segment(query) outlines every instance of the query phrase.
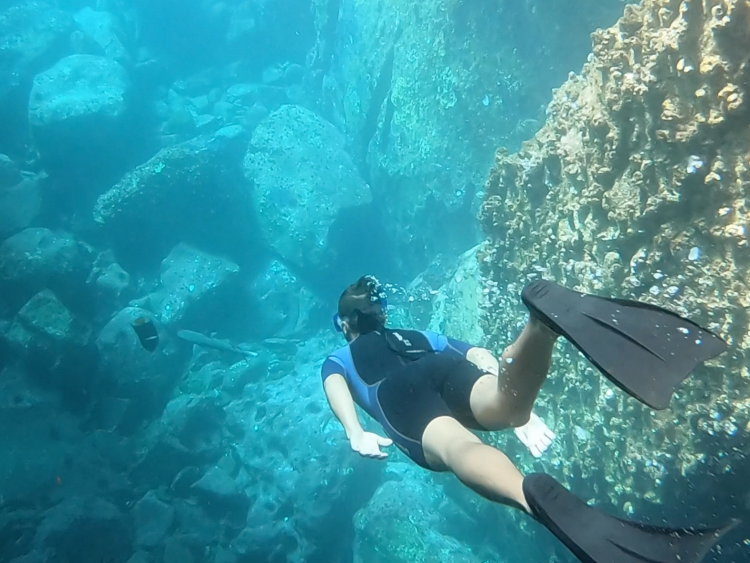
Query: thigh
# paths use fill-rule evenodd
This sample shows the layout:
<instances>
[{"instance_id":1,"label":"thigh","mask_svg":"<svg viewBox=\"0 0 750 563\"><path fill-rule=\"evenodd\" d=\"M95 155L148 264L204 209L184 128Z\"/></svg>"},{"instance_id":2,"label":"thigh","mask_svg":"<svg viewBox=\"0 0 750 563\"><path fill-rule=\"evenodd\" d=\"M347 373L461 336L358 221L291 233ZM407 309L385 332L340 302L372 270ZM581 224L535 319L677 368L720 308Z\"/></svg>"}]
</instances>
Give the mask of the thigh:
<instances>
[{"instance_id":1,"label":"thigh","mask_svg":"<svg viewBox=\"0 0 750 563\"><path fill-rule=\"evenodd\" d=\"M480 439L453 417L442 417L432 420L423 433L422 441L425 460L429 467L436 471L444 471L449 470L449 457L467 443L481 443Z\"/></svg>"}]
</instances>

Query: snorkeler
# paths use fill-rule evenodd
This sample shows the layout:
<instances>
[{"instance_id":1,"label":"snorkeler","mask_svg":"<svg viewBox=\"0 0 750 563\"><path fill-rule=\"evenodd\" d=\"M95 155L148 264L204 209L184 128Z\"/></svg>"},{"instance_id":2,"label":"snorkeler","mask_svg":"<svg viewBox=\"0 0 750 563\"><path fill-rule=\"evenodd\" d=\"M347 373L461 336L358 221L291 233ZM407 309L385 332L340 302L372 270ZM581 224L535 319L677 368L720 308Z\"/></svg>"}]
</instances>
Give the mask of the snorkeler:
<instances>
[{"instance_id":1,"label":"snorkeler","mask_svg":"<svg viewBox=\"0 0 750 563\"><path fill-rule=\"evenodd\" d=\"M328 356L322 367L323 386L332 411L342 424L353 450L366 457L383 458L388 455L380 449L394 442L412 461L431 471L452 471L462 483L487 499L522 510L545 526L584 563L697 563L736 522L719 528L679 529L655 527L616 518L587 505L549 475L540 472L523 476L504 453L486 444L468 429L490 431L525 427L532 418L532 407L550 368L552 349L559 335L571 342L609 379L622 390L655 409L666 408L676 387L701 363L723 352L727 345L716 335L669 311L639 302L598 297L572 291L547 281L535 281L524 288L521 299L532 314L519 336L503 353L499 362L488 351L430 332L386 328L386 295L375 277L364 276L342 293L333 324L347 339L347 345ZM355 402L380 423L389 439L364 430L357 419Z\"/></svg>"}]
</instances>

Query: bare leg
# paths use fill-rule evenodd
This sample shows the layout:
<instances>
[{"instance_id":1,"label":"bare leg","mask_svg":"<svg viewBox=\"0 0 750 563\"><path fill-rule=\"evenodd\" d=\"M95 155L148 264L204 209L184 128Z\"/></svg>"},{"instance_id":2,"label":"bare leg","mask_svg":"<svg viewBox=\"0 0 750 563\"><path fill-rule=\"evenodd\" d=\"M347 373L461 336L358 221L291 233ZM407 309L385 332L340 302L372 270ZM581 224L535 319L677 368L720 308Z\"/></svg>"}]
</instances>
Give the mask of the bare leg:
<instances>
[{"instance_id":1,"label":"bare leg","mask_svg":"<svg viewBox=\"0 0 750 563\"><path fill-rule=\"evenodd\" d=\"M437 471L448 470L454 473L462 483L489 500L523 510L530 513L522 488L523 477L506 455L500 451L484 443L452 417L441 417L432 421L425 430L422 439L423 450L429 465Z\"/></svg>"},{"instance_id":2,"label":"bare leg","mask_svg":"<svg viewBox=\"0 0 750 563\"><path fill-rule=\"evenodd\" d=\"M532 317L527 323L519 336L511 345L507 347L501 356L499 374L497 378L483 377L476 382L471 394L471 408L476 418L485 428L493 430L522 426L529 421L533 405L550 367L552 350L557 336L543 324Z\"/></svg>"}]
</instances>

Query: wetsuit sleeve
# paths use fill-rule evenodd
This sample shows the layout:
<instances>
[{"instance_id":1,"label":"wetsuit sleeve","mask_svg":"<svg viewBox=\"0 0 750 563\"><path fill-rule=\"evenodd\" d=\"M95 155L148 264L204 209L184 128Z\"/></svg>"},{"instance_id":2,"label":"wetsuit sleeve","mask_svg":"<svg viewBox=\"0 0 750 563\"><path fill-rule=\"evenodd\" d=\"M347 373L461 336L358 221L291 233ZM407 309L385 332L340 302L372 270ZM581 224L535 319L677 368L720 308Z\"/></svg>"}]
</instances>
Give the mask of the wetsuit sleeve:
<instances>
[{"instance_id":1,"label":"wetsuit sleeve","mask_svg":"<svg viewBox=\"0 0 750 563\"><path fill-rule=\"evenodd\" d=\"M451 338L445 336L431 331L422 331L429 341L434 351L448 354L464 358L469 349L473 348L474 346L465 342Z\"/></svg>"},{"instance_id":2,"label":"wetsuit sleeve","mask_svg":"<svg viewBox=\"0 0 750 563\"><path fill-rule=\"evenodd\" d=\"M341 374L342 376L346 377L346 371L345 367L334 358L329 356L324 362L321 368L321 373L322 381L324 381L331 375L335 373Z\"/></svg>"}]
</instances>

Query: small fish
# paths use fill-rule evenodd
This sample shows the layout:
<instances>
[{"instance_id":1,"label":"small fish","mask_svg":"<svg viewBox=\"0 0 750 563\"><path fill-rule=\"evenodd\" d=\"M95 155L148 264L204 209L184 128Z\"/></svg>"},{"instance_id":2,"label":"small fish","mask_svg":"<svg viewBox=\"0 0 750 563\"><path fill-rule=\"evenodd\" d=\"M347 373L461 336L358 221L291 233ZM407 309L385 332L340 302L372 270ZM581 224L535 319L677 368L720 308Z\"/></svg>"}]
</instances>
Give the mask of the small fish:
<instances>
[{"instance_id":1,"label":"small fish","mask_svg":"<svg viewBox=\"0 0 750 563\"><path fill-rule=\"evenodd\" d=\"M138 338L140 343L147 351L152 352L156 349L159 343L159 336L155 325L152 320L146 317L139 317L133 322L132 326Z\"/></svg>"},{"instance_id":2,"label":"small fish","mask_svg":"<svg viewBox=\"0 0 750 563\"><path fill-rule=\"evenodd\" d=\"M232 352L251 357L257 356L258 354L248 349L245 344L234 345L227 340L217 338L188 330L179 330L177 336L181 339L196 345L227 352Z\"/></svg>"}]
</instances>

